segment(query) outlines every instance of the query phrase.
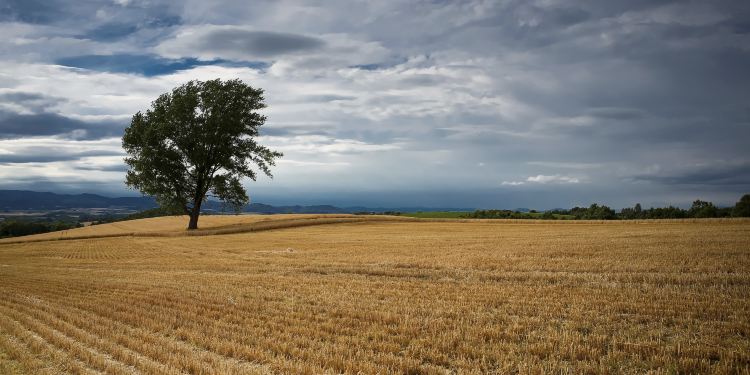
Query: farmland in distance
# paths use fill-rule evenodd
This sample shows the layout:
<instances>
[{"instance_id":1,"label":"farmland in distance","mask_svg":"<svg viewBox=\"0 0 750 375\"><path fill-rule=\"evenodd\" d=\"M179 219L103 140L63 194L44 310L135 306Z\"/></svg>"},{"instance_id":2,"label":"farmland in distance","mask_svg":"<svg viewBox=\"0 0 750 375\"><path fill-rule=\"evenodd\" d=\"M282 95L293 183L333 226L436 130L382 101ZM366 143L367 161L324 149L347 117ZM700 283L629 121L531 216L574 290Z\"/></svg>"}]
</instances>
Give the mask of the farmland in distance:
<instances>
[{"instance_id":1,"label":"farmland in distance","mask_svg":"<svg viewBox=\"0 0 750 375\"><path fill-rule=\"evenodd\" d=\"M461 373L749 373L750 362L750 221L744 219L592 222L457 221L337 216L278 215L205 218L205 236L186 236L182 229L184 218L162 218L104 225L79 235L45 234L29 242L0 243L0 374L69 373L156 374L389 373L432 374Z\"/></svg>"}]
</instances>

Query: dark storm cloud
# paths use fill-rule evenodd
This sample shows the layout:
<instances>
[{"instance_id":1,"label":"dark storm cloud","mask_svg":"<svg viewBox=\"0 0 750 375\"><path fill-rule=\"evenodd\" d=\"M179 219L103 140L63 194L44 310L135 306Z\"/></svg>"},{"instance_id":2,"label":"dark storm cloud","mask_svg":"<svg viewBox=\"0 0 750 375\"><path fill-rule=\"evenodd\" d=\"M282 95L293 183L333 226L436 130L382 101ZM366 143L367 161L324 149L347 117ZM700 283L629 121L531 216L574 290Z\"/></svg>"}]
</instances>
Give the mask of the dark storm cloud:
<instances>
[{"instance_id":1,"label":"dark storm cloud","mask_svg":"<svg viewBox=\"0 0 750 375\"><path fill-rule=\"evenodd\" d=\"M722 26L726 27L734 33L739 34L750 34L750 19L735 16L729 19L722 23Z\"/></svg>"},{"instance_id":2,"label":"dark storm cloud","mask_svg":"<svg viewBox=\"0 0 750 375\"><path fill-rule=\"evenodd\" d=\"M674 3L675 10L658 9L659 4L612 4L611 9L604 3L588 4L586 11L593 16L573 28L566 28L555 22L545 23L548 11L529 13L536 26L522 25L517 22L486 23L483 30L471 24L458 33L497 35L498 51L524 51L533 55L528 68L531 75L535 71L555 85L536 87L523 80L512 82L508 90L516 98L561 119L557 124L549 117L543 120L550 125L538 127L538 134L556 135L565 147L549 144L540 149L558 151L558 157L573 159L584 153L606 160L639 160L643 151L661 150L665 153L681 153L688 158L739 158L748 155L745 139L750 138L750 122L747 115L750 80L750 52L735 33L743 27L735 20L728 24L739 25L731 30L721 16L712 16L710 10L733 15L747 14L748 3L713 2L704 13L679 8L690 4ZM659 180L665 183L679 180L676 176ZM575 121L578 116L590 117L581 123ZM486 43L490 38L478 38Z\"/></svg>"},{"instance_id":3,"label":"dark storm cloud","mask_svg":"<svg viewBox=\"0 0 750 375\"><path fill-rule=\"evenodd\" d=\"M167 59L152 55L116 54L112 55L87 55L62 58L55 62L60 65L86 69L100 71L141 74L147 76L154 76L173 73L177 71L190 69L199 66L213 65L230 66L244 66L256 69L262 69L267 67L267 64L260 62L250 62L241 64L223 60L219 60L203 61L192 58L184 59Z\"/></svg>"},{"instance_id":4,"label":"dark storm cloud","mask_svg":"<svg viewBox=\"0 0 750 375\"><path fill-rule=\"evenodd\" d=\"M603 108L593 108L588 110L588 114L593 117L598 118L618 120L633 120L643 118L645 115L643 111L639 109L635 108L626 108L607 107Z\"/></svg>"},{"instance_id":5,"label":"dark storm cloud","mask_svg":"<svg viewBox=\"0 0 750 375\"><path fill-rule=\"evenodd\" d=\"M0 110L0 139L12 139L33 136L61 136L79 139L96 139L121 136L126 124L118 122L87 122L52 113L24 114L19 114Z\"/></svg>"},{"instance_id":6,"label":"dark storm cloud","mask_svg":"<svg viewBox=\"0 0 750 375\"><path fill-rule=\"evenodd\" d=\"M750 162L741 162L739 163L717 163L714 165L706 165L697 167L678 173L668 172L661 174L639 175L633 178L637 180L653 182L669 185L750 185Z\"/></svg>"},{"instance_id":7,"label":"dark storm cloud","mask_svg":"<svg viewBox=\"0 0 750 375\"><path fill-rule=\"evenodd\" d=\"M583 125L565 123L546 125L543 129L547 136L568 140L564 148L579 148L579 155L594 154L598 160L616 161L621 160L640 160L642 154L656 152L668 153L677 152L689 155L693 158L743 158L747 156L745 140L750 139L750 122L740 122L729 117L719 120L715 118L695 118L687 117L673 118L662 116L660 117L612 118L594 117L591 122ZM552 150L559 151L557 147L551 146Z\"/></svg>"}]
</instances>

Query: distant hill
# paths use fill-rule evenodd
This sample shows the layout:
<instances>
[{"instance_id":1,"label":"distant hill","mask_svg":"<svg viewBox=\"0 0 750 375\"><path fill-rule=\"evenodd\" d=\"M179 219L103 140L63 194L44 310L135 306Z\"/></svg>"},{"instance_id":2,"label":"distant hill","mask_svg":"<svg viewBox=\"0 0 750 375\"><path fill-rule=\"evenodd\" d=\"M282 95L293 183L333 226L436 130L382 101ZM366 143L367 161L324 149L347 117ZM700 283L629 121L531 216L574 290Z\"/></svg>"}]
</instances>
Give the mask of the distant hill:
<instances>
[{"instance_id":1,"label":"distant hill","mask_svg":"<svg viewBox=\"0 0 750 375\"><path fill-rule=\"evenodd\" d=\"M94 194L59 194L48 192L39 192L19 190L0 190L0 210L57 210L81 208L127 208L137 210L152 208L156 207L156 203L154 199L150 197L124 197L112 198Z\"/></svg>"},{"instance_id":2,"label":"distant hill","mask_svg":"<svg viewBox=\"0 0 750 375\"><path fill-rule=\"evenodd\" d=\"M20 190L0 190L0 211L23 211L60 210L100 208L105 209L127 209L139 211L158 207L153 197L107 197L95 194L60 194L48 192L39 192ZM349 207L343 208L330 205L318 205L304 206L300 205L282 206L274 206L261 203L251 203L244 208L242 212L268 214L293 213L336 214L364 212L381 212L390 211L409 212L426 211L473 211L473 208L436 208L414 207L377 208L367 207ZM210 201L204 204L203 209L208 212L230 212L230 209L215 201Z\"/></svg>"}]
</instances>

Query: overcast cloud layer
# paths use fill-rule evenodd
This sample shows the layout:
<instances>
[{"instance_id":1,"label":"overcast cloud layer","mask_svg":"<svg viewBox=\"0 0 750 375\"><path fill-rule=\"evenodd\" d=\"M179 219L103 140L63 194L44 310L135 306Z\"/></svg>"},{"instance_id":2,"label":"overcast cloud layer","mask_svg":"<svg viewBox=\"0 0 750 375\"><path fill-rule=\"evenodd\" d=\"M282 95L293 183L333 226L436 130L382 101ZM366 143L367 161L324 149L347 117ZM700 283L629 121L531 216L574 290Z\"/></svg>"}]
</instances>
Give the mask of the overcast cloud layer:
<instances>
[{"instance_id":1,"label":"overcast cloud layer","mask_svg":"<svg viewBox=\"0 0 750 375\"><path fill-rule=\"evenodd\" d=\"M0 188L25 188L42 191L82 191L126 195L120 137L134 112L145 110L158 95L191 79L237 78L266 90L268 120L262 142L285 153L272 179L246 184L254 201L269 203L328 203L344 205L554 208L599 202L614 206L688 204L696 197L730 205L750 188L750 1L372 1L200 1L116 0L112 1L0 0L0 111Z\"/></svg>"}]
</instances>

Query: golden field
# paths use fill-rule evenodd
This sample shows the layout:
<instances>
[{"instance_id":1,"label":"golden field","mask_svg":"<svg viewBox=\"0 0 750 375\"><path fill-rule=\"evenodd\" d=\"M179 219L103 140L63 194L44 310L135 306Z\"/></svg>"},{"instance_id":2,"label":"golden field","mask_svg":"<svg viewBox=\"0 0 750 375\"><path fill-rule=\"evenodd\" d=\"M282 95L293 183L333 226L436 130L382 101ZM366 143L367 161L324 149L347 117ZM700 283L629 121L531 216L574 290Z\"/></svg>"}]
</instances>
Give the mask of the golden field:
<instances>
[{"instance_id":1,"label":"golden field","mask_svg":"<svg viewBox=\"0 0 750 375\"><path fill-rule=\"evenodd\" d=\"M96 225L62 231L38 234L21 237L0 239L0 244L6 243L97 238L123 236L169 236L206 235L239 232L248 232L258 229L262 230L269 229L354 221L373 220L408 220L409 218L374 216L360 216L345 214L322 214L318 215L300 214L287 214L283 215L205 215L200 217L200 230L189 232L185 230L189 216L175 216L141 219L117 222L100 225Z\"/></svg>"},{"instance_id":2,"label":"golden field","mask_svg":"<svg viewBox=\"0 0 750 375\"><path fill-rule=\"evenodd\" d=\"M71 230L76 235L48 234L26 242L0 244L0 373L167 374L315 374L646 373L750 373L750 220L716 220L625 222L432 221L295 215L201 218L204 236L184 236L185 218L160 218Z\"/></svg>"}]
</instances>

